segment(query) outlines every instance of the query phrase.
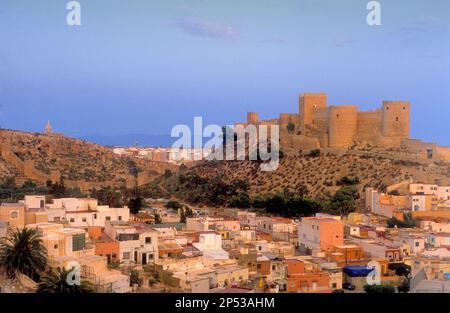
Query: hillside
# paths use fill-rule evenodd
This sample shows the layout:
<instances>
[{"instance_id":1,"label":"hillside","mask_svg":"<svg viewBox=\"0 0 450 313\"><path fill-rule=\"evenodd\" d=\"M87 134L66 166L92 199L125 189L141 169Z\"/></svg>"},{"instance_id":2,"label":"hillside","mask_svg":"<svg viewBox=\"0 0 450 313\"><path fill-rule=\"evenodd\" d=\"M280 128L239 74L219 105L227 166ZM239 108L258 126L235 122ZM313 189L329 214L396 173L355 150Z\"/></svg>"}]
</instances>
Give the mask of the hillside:
<instances>
[{"instance_id":1,"label":"hillside","mask_svg":"<svg viewBox=\"0 0 450 313\"><path fill-rule=\"evenodd\" d=\"M414 155L402 155L398 153L387 151L330 151L322 150L320 156L312 157L305 153L297 152L285 153L277 170L272 172L261 172L257 162L243 161L216 161L212 162L204 161L192 169L201 177L212 178L222 174L225 181L232 181L236 179L242 179L249 183L248 194L254 196L272 194L287 190L293 193L307 189L310 197L315 198L320 198L328 194L332 194L343 186L339 181L344 177L357 180L356 188L363 198L364 186L371 186L383 190L388 186L411 179L416 182L433 183L443 185L450 185L450 165L446 163L441 163L420 159L414 160Z\"/></svg>"},{"instance_id":2,"label":"hillside","mask_svg":"<svg viewBox=\"0 0 450 313\"><path fill-rule=\"evenodd\" d=\"M109 149L102 146L85 141L71 138L60 135L48 135L8 130L0 130L0 178L13 177L22 181L28 179L35 181L41 184L48 180L57 181L61 176L68 186L86 189L103 186L134 187L138 171L140 183L144 183L163 173L166 168L173 168L173 166L134 158L118 157Z\"/></svg>"}]
</instances>

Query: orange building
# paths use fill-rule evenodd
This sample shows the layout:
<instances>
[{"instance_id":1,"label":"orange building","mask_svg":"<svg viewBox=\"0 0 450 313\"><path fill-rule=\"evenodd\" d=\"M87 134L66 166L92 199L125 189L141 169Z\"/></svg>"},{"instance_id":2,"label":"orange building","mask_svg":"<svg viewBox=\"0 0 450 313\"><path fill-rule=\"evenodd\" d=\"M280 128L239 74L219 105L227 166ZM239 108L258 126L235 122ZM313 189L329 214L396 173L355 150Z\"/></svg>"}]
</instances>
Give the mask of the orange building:
<instances>
[{"instance_id":1,"label":"orange building","mask_svg":"<svg viewBox=\"0 0 450 313\"><path fill-rule=\"evenodd\" d=\"M330 284L330 276L328 272L321 270L316 266L314 266L310 269L307 270L303 261L296 259L286 259L285 262L287 265L287 292L310 293L331 293Z\"/></svg>"},{"instance_id":2,"label":"orange building","mask_svg":"<svg viewBox=\"0 0 450 313\"><path fill-rule=\"evenodd\" d=\"M298 235L298 240L300 247L307 248L314 250L320 249L322 251L326 251L330 252L334 246L343 245L344 231L344 225L342 221L330 218L310 217L307 218L303 218L299 226Z\"/></svg>"},{"instance_id":3,"label":"orange building","mask_svg":"<svg viewBox=\"0 0 450 313\"><path fill-rule=\"evenodd\" d=\"M339 262L337 263L345 262L343 263L359 261L365 259L365 256L364 251L360 246L356 245L340 245L338 246L334 246L331 253L328 254L329 261L334 262Z\"/></svg>"},{"instance_id":4,"label":"orange building","mask_svg":"<svg viewBox=\"0 0 450 313\"><path fill-rule=\"evenodd\" d=\"M107 235L103 232L102 228L98 227L91 227L88 229L89 237L91 237L95 247L95 255L106 256L108 263L115 262L119 261L120 247L119 241L114 240Z\"/></svg>"}]
</instances>

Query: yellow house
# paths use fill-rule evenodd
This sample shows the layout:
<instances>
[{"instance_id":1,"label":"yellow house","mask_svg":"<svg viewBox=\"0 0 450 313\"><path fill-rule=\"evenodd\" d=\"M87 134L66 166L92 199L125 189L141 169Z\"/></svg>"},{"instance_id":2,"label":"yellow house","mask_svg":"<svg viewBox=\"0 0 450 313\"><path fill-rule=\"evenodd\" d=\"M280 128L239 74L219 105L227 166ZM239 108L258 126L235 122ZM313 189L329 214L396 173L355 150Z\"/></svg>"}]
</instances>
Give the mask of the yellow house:
<instances>
[{"instance_id":1,"label":"yellow house","mask_svg":"<svg viewBox=\"0 0 450 313\"><path fill-rule=\"evenodd\" d=\"M246 267L238 265L226 265L224 266L220 266L214 268L216 272L216 279L218 286L228 286L237 285L248 280L249 278L249 271Z\"/></svg>"},{"instance_id":2,"label":"yellow house","mask_svg":"<svg viewBox=\"0 0 450 313\"><path fill-rule=\"evenodd\" d=\"M25 225L25 207L23 204L15 203L2 203L0 207L0 220L9 223L7 224L11 227L23 228Z\"/></svg>"}]
</instances>

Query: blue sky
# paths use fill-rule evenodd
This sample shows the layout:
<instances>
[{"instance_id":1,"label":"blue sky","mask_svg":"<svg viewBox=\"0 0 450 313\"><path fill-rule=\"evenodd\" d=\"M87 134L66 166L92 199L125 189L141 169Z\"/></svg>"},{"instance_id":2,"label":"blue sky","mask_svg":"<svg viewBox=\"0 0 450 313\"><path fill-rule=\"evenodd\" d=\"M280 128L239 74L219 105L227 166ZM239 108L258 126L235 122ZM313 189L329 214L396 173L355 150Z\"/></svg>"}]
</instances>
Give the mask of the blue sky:
<instances>
[{"instance_id":1,"label":"blue sky","mask_svg":"<svg viewBox=\"0 0 450 313\"><path fill-rule=\"evenodd\" d=\"M228 124L245 119L246 111L258 111L263 118L275 117L280 112L297 112L298 94L305 92L328 92L330 104L357 104L364 110L378 108L383 100L409 100L412 104L411 136L450 146L447 121L450 114L450 0L380 0L382 8L382 26L370 27L366 24L367 0L168 0L164 1L80 0L82 8L82 27L66 26L66 0L0 0L0 125L5 128L41 131L49 118L57 131L69 134L92 134L115 135L132 133L169 134L172 127L179 123L191 124L195 115L203 116L206 123Z\"/></svg>"}]
</instances>

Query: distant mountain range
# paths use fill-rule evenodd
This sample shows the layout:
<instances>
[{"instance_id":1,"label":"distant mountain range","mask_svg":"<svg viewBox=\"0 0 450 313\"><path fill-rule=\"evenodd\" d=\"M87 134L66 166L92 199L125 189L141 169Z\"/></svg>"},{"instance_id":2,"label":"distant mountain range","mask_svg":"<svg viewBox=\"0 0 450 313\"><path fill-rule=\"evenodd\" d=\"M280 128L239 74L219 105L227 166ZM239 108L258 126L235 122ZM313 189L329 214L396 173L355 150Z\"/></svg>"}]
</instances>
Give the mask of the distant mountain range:
<instances>
[{"instance_id":1,"label":"distant mountain range","mask_svg":"<svg viewBox=\"0 0 450 313\"><path fill-rule=\"evenodd\" d=\"M171 138L170 135L139 134L110 135L97 135L75 135L77 138L105 146L136 146L147 147L168 147L172 145L176 138Z\"/></svg>"}]
</instances>

